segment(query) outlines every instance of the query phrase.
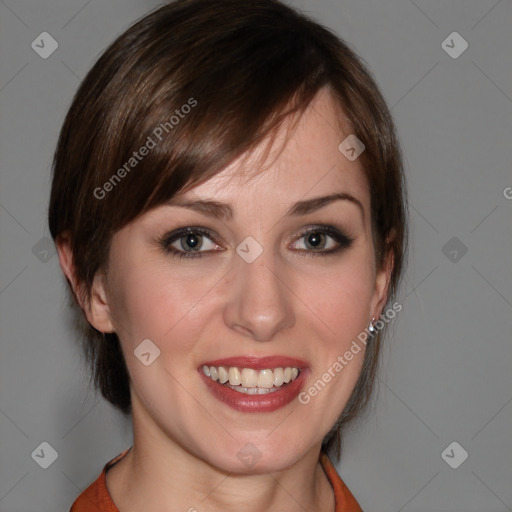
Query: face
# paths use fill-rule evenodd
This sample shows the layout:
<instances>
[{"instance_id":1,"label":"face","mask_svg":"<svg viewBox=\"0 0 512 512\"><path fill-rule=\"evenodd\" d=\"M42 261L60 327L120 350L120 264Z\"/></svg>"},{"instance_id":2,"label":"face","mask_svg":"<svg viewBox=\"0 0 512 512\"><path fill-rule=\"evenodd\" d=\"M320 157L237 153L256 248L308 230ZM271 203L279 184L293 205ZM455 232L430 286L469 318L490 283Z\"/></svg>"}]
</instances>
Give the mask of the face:
<instances>
[{"instance_id":1,"label":"face","mask_svg":"<svg viewBox=\"0 0 512 512\"><path fill-rule=\"evenodd\" d=\"M345 407L360 373L365 347L349 359L343 357L373 317L378 317L384 301L388 274L376 266L372 239L368 182L358 160L350 162L337 148L350 131L339 132L331 97L322 90L287 138L284 126L274 144L283 151L271 153L263 170L257 161L264 147L233 163L218 175L136 219L113 236L107 278L96 281L90 320L100 329L118 332L130 375L134 423L151 432L153 438L167 441L216 467L235 472L269 472L288 467L312 450L316 450ZM146 366L133 352L150 353L142 357Z\"/></svg>"}]
</instances>

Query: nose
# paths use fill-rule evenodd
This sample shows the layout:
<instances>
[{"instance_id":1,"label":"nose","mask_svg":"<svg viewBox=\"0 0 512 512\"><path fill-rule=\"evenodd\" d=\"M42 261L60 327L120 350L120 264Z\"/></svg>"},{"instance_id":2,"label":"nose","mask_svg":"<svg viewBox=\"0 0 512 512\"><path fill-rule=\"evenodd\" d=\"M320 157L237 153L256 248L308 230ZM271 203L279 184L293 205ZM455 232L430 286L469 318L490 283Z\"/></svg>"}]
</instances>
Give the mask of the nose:
<instances>
[{"instance_id":1,"label":"nose","mask_svg":"<svg viewBox=\"0 0 512 512\"><path fill-rule=\"evenodd\" d=\"M229 292L224 313L224 320L227 326L257 341L271 341L279 331L293 326L295 322L293 292L289 282L291 277L285 272L284 265L269 251L264 251L255 261L248 263L236 254L234 263L234 267L229 274Z\"/></svg>"}]
</instances>

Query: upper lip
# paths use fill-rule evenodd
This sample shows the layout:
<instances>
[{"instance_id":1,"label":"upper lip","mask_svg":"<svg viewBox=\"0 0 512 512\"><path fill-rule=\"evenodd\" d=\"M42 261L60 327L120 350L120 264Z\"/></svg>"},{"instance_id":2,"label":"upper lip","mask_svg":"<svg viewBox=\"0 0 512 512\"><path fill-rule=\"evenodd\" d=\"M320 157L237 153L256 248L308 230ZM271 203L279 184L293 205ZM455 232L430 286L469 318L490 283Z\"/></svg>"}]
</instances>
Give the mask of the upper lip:
<instances>
[{"instance_id":1,"label":"upper lip","mask_svg":"<svg viewBox=\"0 0 512 512\"><path fill-rule=\"evenodd\" d=\"M204 366L215 366L250 368L255 370L259 370L277 368L295 367L301 370L309 365L303 360L298 359L285 356L268 356L262 357L240 356L233 357L218 359L205 362L200 365L200 369Z\"/></svg>"}]
</instances>

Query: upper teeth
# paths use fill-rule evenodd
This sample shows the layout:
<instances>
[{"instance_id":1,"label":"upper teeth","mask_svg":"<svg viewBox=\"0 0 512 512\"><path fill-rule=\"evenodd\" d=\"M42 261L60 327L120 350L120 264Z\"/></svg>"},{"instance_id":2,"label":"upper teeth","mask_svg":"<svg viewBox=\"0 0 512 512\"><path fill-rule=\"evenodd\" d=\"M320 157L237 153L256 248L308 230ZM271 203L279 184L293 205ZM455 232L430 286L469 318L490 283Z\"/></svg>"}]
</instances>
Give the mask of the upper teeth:
<instances>
[{"instance_id":1,"label":"upper teeth","mask_svg":"<svg viewBox=\"0 0 512 512\"><path fill-rule=\"evenodd\" d=\"M299 373L299 369L294 367L257 370L249 368L228 367L220 366L216 367L203 365L203 373L210 378L223 384L228 382L232 386L242 386L246 388L264 388L269 389L274 386L277 387L296 379Z\"/></svg>"}]
</instances>

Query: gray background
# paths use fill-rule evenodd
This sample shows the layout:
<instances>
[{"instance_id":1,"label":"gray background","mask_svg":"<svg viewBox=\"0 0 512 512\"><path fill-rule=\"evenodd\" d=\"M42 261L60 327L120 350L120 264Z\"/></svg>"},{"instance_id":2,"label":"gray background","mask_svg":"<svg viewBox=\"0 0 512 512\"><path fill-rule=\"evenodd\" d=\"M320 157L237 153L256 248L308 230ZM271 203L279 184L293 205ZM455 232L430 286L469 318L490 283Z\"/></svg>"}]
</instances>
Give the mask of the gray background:
<instances>
[{"instance_id":1,"label":"gray background","mask_svg":"<svg viewBox=\"0 0 512 512\"><path fill-rule=\"evenodd\" d=\"M512 188L512 115L512 4L510 0L390 0L298 0L293 2L344 37L368 63L393 111L403 146L409 186L411 218L411 246L409 264L399 299L403 306L384 350L378 393L368 413L348 432L339 472L366 512L460 511L493 512L512 510L512 412L511 343L512 275L510 271ZM75 89L100 52L126 27L161 2L137 0L0 0L0 110L1 114L0 263L1 358L0 379L0 512L67 511L77 494L96 478L105 462L131 445L131 425L88 388L86 371L66 307L65 284L46 226L51 160L59 130ZM453 470L440 455L455 440L470 455L461 466ZM44 60L30 46L46 30L60 45L53 54ZM58 457L48 469L42 469L30 455L45 441L57 451ZM452 58L441 45L454 30L470 45L458 58ZM462 451L460 447L449 453L451 461L457 461ZM455 52L460 43L447 39Z\"/></svg>"}]
</instances>

